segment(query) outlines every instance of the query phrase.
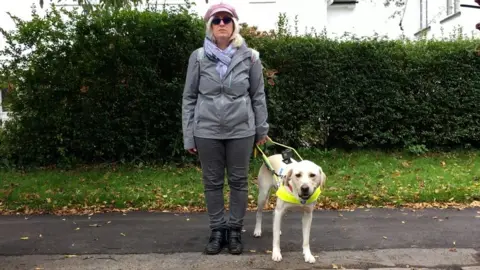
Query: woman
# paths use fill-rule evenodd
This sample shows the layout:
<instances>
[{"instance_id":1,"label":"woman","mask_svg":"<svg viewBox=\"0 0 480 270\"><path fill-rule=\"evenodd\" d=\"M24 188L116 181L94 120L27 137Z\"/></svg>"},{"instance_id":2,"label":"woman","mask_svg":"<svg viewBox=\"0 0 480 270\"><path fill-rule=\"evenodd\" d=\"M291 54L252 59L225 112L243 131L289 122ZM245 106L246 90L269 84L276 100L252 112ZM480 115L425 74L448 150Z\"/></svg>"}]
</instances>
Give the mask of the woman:
<instances>
[{"instance_id":1,"label":"woman","mask_svg":"<svg viewBox=\"0 0 480 270\"><path fill-rule=\"evenodd\" d=\"M232 6L222 3L211 6L205 15L206 35L203 48L197 49L190 55L182 103L182 119L184 146L191 154L198 154L202 169L205 199L209 217L211 231L209 241L205 249L206 254L218 254L226 244L231 254L240 254L243 250L241 232L248 201L248 176L250 156L255 143L262 144L266 142L269 126L267 122L267 111L264 88L264 81L261 62L252 49L248 48L239 32L240 28L236 11ZM229 218L225 219L224 196L223 191L226 168L230 193Z\"/></svg>"}]
</instances>

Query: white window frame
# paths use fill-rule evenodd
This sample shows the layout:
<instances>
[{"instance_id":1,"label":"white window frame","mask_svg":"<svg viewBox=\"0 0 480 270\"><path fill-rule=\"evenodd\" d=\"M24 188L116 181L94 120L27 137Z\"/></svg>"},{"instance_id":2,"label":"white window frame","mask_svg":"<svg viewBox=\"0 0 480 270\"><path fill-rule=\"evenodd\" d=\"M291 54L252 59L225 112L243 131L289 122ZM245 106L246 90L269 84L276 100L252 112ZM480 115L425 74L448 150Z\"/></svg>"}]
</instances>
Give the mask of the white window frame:
<instances>
[{"instance_id":1,"label":"white window frame","mask_svg":"<svg viewBox=\"0 0 480 270\"><path fill-rule=\"evenodd\" d=\"M460 10L460 0L446 0L446 12L447 16L455 14L459 12Z\"/></svg>"},{"instance_id":2,"label":"white window frame","mask_svg":"<svg viewBox=\"0 0 480 270\"><path fill-rule=\"evenodd\" d=\"M421 0L419 1L420 5L420 13L419 11L420 19L420 29L423 29L428 27L429 26L428 17L428 0ZM437 1L439 0L435 0Z\"/></svg>"}]
</instances>

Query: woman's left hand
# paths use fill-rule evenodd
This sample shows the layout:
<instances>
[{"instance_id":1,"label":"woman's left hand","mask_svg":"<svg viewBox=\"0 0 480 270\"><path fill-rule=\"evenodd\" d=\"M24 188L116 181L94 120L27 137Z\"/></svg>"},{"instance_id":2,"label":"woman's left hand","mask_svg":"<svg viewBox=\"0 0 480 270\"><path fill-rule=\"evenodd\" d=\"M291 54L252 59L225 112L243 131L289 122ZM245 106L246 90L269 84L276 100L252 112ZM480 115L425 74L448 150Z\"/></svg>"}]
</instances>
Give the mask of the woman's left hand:
<instances>
[{"instance_id":1,"label":"woman's left hand","mask_svg":"<svg viewBox=\"0 0 480 270\"><path fill-rule=\"evenodd\" d=\"M266 143L269 138L270 137L266 136L261 139L257 141L257 145L262 145Z\"/></svg>"}]
</instances>

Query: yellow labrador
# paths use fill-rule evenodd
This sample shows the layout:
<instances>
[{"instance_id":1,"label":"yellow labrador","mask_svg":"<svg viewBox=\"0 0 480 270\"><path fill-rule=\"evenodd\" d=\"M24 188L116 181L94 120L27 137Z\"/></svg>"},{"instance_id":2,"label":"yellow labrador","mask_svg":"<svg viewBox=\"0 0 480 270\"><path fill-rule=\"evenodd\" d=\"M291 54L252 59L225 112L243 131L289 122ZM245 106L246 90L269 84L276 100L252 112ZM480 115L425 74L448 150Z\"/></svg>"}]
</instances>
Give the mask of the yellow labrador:
<instances>
[{"instance_id":1,"label":"yellow labrador","mask_svg":"<svg viewBox=\"0 0 480 270\"><path fill-rule=\"evenodd\" d=\"M268 157L271 164L276 173L280 178L287 196L290 200L285 200L277 196L276 206L274 210L272 260L277 262L282 260L281 250L280 249L281 221L284 214L287 210L299 210L304 213L302 220L303 244L303 253L305 262L312 263L316 261L310 250L309 242L313 210L316 202L312 197L316 195L316 191L318 187L322 188L325 184L326 180L326 176L321 167L312 162L307 160L299 161L293 160L289 165L283 162L282 155L278 154ZM259 194L258 195L258 207L256 215L256 223L254 233L254 237L260 237L262 232L262 212L269 195L272 188L276 190L279 188L270 170L263 164L259 170L258 179Z\"/></svg>"}]
</instances>

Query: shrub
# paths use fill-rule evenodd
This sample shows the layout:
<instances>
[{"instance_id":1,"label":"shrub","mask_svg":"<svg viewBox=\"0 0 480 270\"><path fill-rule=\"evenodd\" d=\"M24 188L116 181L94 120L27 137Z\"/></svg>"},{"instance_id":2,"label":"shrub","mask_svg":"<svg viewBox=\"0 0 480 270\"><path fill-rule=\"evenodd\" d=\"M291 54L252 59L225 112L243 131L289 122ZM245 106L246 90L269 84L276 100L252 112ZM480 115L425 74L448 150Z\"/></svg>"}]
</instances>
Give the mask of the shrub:
<instances>
[{"instance_id":1,"label":"shrub","mask_svg":"<svg viewBox=\"0 0 480 270\"><path fill-rule=\"evenodd\" d=\"M480 59L473 51L476 41L467 40L418 42L365 40L340 42L321 38L303 37L287 37L279 39L264 38L257 46L267 67L276 71L274 85L269 87L269 102L270 122L275 125L272 136L289 144L298 146L303 145L347 148L366 147L394 148L415 145L425 145L430 148L456 146L470 143L477 144L480 140Z\"/></svg>"},{"instance_id":2,"label":"shrub","mask_svg":"<svg viewBox=\"0 0 480 270\"><path fill-rule=\"evenodd\" d=\"M10 46L2 53L15 59L3 69L8 71L9 79L14 82L15 88L12 94L11 108L13 119L6 126L4 147L14 161L21 164L48 164L52 163L130 161L138 159L166 159L177 154L181 150L182 142L178 132L181 128L180 115L180 104L187 61L190 53L201 44L204 31L202 21L184 11L142 12L131 10L114 11L100 10L85 15L74 12L61 11L54 8L42 19L34 13L33 19L27 22L16 19L18 29L10 34L3 31ZM20 55L30 48L35 49L25 56Z\"/></svg>"}]
</instances>

